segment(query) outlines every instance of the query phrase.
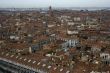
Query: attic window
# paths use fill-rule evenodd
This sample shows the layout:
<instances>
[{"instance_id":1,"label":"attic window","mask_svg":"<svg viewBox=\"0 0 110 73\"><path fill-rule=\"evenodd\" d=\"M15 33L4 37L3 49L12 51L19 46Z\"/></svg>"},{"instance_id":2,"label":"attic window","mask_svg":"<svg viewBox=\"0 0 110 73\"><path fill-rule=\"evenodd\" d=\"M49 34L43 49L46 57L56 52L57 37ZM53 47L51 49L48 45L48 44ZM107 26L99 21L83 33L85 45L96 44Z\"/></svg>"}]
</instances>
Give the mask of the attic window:
<instances>
[{"instance_id":1,"label":"attic window","mask_svg":"<svg viewBox=\"0 0 110 73\"><path fill-rule=\"evenodd\" d=\"M18 57L20 56L16 56L16 60Z\"/></svg>"},{"instance_id":2,"label":"attic window","mask_svg":"<svg viewBox=\"0 0 110 73\"><path fill-rule=\"evenodd\" d=\"M28 60L26 59L25 57L24 61Z\"/></svg>"},{"instance_id":3,"label":"attic window","mask_svg":"<svg viewBox=\"0 0 110 73\"><path fill-rule=\"evenodd\" d=\"M41 65L44 67L47 65L45 64Z\"/></svg>"},{"instance_id":4,"label":"attic window","mask_svg":"<svg viewBox=\"0 0 110 73\"><path fill-rule=\"evenodd\" d=\"M8 53L5 55L8 56L10 54Z\"/></svg>"},{"instance_id":5,"label":"attic window","mask_svg":"<svg viewBox=\"0 0 110 73\"><path fill-rule=\"evenodd\" d=\"M3 55L4 53L5 52L0 53Z\"/></svg>"},{"instance_id":6,"label":"attic window","mask_svg":"<svg viewBox=\"0 0 110 73\"><path fill-rule=\"evenodd\" d=\"M53 69L56 70L58 68L56 67Z\"/></svg>"},{"instance_id":7,"label":"attic window","mask_svg":"<svg viewBox=\"0 0 110 73\"><path fill-rule=\"evenodd\" d=\"M64 68L60 69L60 72L64 70L62 69Z\"/></svg>"},{"instance_id":8,"label":"attic window","mask_svg":"<svg viewBox=\"0 0 110 73\"><path fill-rule=\"evenodd\" d=\"M40 65L41 63L40 62L36 65Z\"/></svg>"},{"instance_id":9,"label":"attic window","mask_svg":"<svg viewBox=\"0 0 110 73\"><path fill-rule=\"evenodd\" d=\"M21 60L22 58L23 57L18 58Z\"/></svg>"},{"instance_id":10,"label":"attic window","mask_svg":"<svg viewBox=\"0 0 110 73\"><path fill-rule=\"evenodd\" d=\"M12 58L14 55L9 56Z\"/></svg>"},{"instance_id":11,"label":"attic window","mask_svg":"<svg viewBox=\"0 0 110 73\"><path fill-rule=\"evenodd\" d=\"M52 66L48 66L48 69L52 68L50 67Z\"/></svg>"},{"instance_id":12,"label":"attic window","mask_svg":"<svg viewBox=\"0 0 110 73\"><path fill-rule=\"evenodd\" d=\"M31 60L28 60L28 62L31 62Z\"/></svg>"},{"instance_id":13,"label":"attic window","mask_svg":"<svg viewBox=\"0 0 110 73\"><path fill-rule=\"evenodd\" d=\"M37 62L35 61L33 61L33 64Z\"/></svg>"},{"instance_id":14,"label":"attic window","mask_svg":"<svg viewBox=\"0 0 110 73\"><path fill-rule=\"evenodd\" d=\"M66 71L66 73L70 73L70 71Z\"/></svg>"}]
</instances>

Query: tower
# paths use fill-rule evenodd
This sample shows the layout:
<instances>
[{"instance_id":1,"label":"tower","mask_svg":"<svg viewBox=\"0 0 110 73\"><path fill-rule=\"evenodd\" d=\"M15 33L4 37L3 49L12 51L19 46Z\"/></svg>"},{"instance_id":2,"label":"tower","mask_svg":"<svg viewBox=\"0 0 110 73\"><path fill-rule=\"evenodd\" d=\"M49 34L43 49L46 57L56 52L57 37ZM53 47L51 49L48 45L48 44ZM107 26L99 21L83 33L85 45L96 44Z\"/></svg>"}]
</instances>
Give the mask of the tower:
<instances>
[{"instance_id":1,"label":"tower","mask_svg":"<svg viewBox=\"0 0 110 73\"><path fill-rule=\"evenodd\" d=\"M53 16L52 8L53 7L49 6L49 15L52 16Z\"/></svg>"}]
</instances>

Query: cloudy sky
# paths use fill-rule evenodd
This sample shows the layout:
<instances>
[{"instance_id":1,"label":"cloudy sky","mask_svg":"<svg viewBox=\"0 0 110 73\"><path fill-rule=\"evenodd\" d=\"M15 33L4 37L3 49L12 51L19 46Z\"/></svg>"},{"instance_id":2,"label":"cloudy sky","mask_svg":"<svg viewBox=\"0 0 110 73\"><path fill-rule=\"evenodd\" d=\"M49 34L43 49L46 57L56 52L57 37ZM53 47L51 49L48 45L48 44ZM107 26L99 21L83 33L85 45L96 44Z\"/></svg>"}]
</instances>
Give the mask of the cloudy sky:
<instances>
[{"instance_id":1,"label":"cloudy sky","mask_svg":"<svg viewBox=\"0 0 110 73\"><path fill-rule=\"evenodd\" d=\"M3 7L7 7L5 8L10 7L12 8L13 7L17 8L15 7L20 8L31 8L36 7L34 8L41 7L47 7L51 5L51 6L56 7L110 7L110 0L0 0L0 7L2 8Z\"/></svg>"}]
</instances>

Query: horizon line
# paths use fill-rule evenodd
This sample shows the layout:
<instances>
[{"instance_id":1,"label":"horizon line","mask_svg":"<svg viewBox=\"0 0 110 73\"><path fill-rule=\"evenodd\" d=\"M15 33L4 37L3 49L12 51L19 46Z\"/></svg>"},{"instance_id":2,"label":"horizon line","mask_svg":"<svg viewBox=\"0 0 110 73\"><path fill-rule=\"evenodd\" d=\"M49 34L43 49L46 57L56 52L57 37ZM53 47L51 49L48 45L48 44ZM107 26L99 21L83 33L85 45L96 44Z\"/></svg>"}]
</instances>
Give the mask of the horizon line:
<instances>
[{"instance_id":1,"label":"horizon line","mask_svg":"<svg viewBox=\"0 0 110 73\"><path fill-rule=\"evenodd\" d=\"M110 8L110 7L96 7L98 6L94 7L96 6L92 7L93 6L89 7L71 7L73 6L69 7L57 7L49 5L53 8ZM47 7L0 7L1 8L48 8L50 6L45 6Z\"/></svg>"}]
</instances>

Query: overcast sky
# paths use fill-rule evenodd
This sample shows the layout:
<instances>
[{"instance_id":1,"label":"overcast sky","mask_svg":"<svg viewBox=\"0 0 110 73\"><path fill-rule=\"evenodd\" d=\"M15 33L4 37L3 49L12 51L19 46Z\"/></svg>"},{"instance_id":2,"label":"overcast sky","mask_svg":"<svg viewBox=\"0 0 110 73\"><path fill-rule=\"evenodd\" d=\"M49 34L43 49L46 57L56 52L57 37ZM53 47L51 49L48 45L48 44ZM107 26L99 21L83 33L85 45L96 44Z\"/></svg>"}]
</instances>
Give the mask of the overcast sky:
<instances>
[{"instance_id":1,"label":"overcast sky","mask_svg":"<svg viewBox=\"0 0 110 73\"><path fill-rule=\"evenodd\" d=\"M11 7L12 8L13 7L17 8L15 7L20 8L31 8L36 7L34 8L41 7L47 7L51 5L51 6L56 7L110 7L110 0L0 0L0 7L2 8L3 7L8 8L6 7Z\"/></svg>"}]
</instances>

